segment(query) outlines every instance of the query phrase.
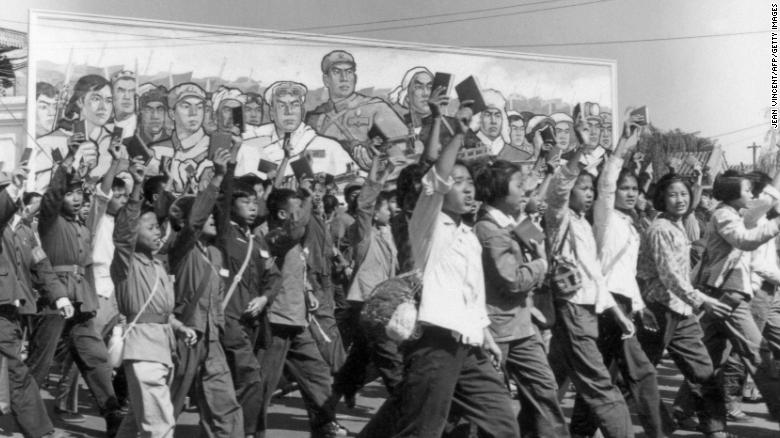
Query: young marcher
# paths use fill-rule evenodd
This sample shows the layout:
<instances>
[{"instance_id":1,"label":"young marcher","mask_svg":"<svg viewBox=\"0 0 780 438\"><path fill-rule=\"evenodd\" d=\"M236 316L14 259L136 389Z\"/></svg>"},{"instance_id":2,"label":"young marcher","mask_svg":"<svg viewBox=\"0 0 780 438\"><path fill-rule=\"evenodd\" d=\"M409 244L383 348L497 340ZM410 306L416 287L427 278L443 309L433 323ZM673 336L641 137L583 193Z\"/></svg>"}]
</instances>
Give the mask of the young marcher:
<instances>
[{"instance_id":1,"label":"young marcher","mask_svg":"<svg viewBox=\"0 0 780 438\"><path fill-rule=\"evenodd\" d=\"M525 195L525 178L519 167L507 161L499 160L478 174L476 179L477 199L483 202L483 209L475 226L475 231L482 245L486 298L491 333L501 350L507 375L517 384L521 408L518 418L521 437L568 437L568 432L564 416L557 399L558 388L552 371L549 365L544 345L532 322L533 292L544 282L548 267L543 241L538 242L521 235L516 220L527 199Z\"/></svg>"},{"instance_id":2,"label":"young marcher","mask_svg":"<svg viewBox=\"0 0 780 438\"><path fill-rule=\"evenodd\" d=\"M232 379L220 338L225 325L223 302L225 293L224 280L228 273L224 268L222 254L215 244L217 234L214 211L219 191L231 153L225 149L221 149L214 158L215 174L208 186L195 197L185 196L177 199L171 207L171 217L173 228L177 233L169 254L169 261L175 278L176 302L174 313L177 319L195 332L186 338L179 340L177 346L178 362L171 388L174 410L176 417L183 411L186 397L194 385L202 433L209 437L244 438L242 409L236 398Z\"/></svg>"},{"instance_id":3,"label":"young marcher","mask_svg":"<svg viewBox=\"0 0 780 438\"><path fill-rule=\"evenodd\" d=\"M55 431L40 395L38 386L20 357L22 338L19 309L29 298L19 285L12 262L6 254L15 249L7 245L4 239L1 250L4 254L0 255L0 272L5 272L0 278L0 354L7 363L7 371L9 375L10 407L16 421L25 436L33 438L63 436ZM7 174L0 185L4 186L0 192L0 230L8 227L17 209L16 203L24 184L27 174L26 170L18 169L9 178ZM73 309L67 297L62 296L57 299L59 308L63 310L63 315L69 317L73 314Z\"/></svg>"},{"instance_id":4,"label":"young marcher","mask_svg":"<svg viewBox=\"0 0 780 438\"><path fill-rule=\"evenodd\" d=\"M129 324L124 335L123 364L128 383L130 406L117 435L122 438L147 437L172 438L176 422L169 386L173 376L174 332L185 338L192 338L197 336L193 329L186 327L173 316L175 297L173 283L163 265L154 255L161 248L161 233L155 212L149 207L144 207L141 195L144 178L144 162L135 162L131 169L134 187L128 203L118 211L113 232L114 255L110 270L119 311L126 317Z\"/></svg>"},{"instance_id":5,"label":"young marcher","mask_svg":"<svg viewBox=\"0 0 780 438\"><path fill-rule=\"evenodd\" d=\"M691 190L686 181L675 174L667 174L658 181L653 204L660 213L647 230L641 242L637 276L645 285L642 292L645 303L652 314L655 325L660 329L656 332L640 331L639 339L649 359L657 366L665 349L686 379L698 387L693 391L694 403L699 416L702 431L710 438L726 438L725 419L726 415L722 389L714 372L712 361L702 340L703 332L695 312L703 310L708 314L723 317L729 313L730 308L724 304L696 289L691 283L690 249L691 244L686 234L682 221L690 209Z\"/></svg>"},{"instance_id":6,"label":"young marcher","mask_svg":"<svg viewBox=\"0 0 780 438\"><path fill-rule=\"evenodd\" d=\"M636 279L636 269L641 237L632 214L638 194L638 183L635 174L627 169L621 169L627 157L635 147L640 133L639 127L627 121L623 136L612 154L607 160L598 181L598 195L593 208L593 228L607 289L611 293L617 305L625 315L641 315L646 309ZM626 336L612 318L602 316L599 320L599 333L598 346L608 367L616 367L629 394L633 399L641 423L647 436L658 438L665 436L662 426L660 407L660 400L655 367L647 357L636 336ZM598 426L584 401L578 394L572 416L572 430L581 436L593 436ZM657 327L649 326L641 329L656 331Z\"/></svg>"},{"instance_id":7,"label":"young marcher","mask_svg":"<svg viewBox=\"0 0 780 438\"><path fill-rule=\"evenodd\" d=\"M545 213L545 225L553 256L565 261L571 270L570 275L576 272L580 280L571 284L571 288L555 292L556 321L550 347L550 362L560 385L565 376L571 378L578 394L591 411L598 426L606 438L620 438L633 437L633 428L627 406L620 392L613 383L597 343L599 314L611 318L623 334L629 336L634 334L634 324L624 315L607 288L592 228L585 216L592 206L594 195L594 177L584 169L583 158L584 149L580 148L553 176L547 194L548 207ZM588 139L588 131L584 129L583 138ZM573 436L577 433L572 426L570 430Z\"/></svg>"},{"instance_id":8,"label":"young marcher","mask_svg":"<svg viewBox=\"0 0 780 438\"><path fill-rule=\"evenodd\" d=\"M347 435L346 431L336 422L335 413L329 403L332 380L329 366L323 357L309 328L312 315L312 278L307 265L306 229L311 217L311 198L288 189L275 188L267 200L269 216L269 230L265 240L282 274L281 282L272 293L268 315L270 326L270 334L265 345L258 350L257 355L263 373L263 406L257 430L257 437L266 437L268 405L281 377L283 369L287 369L298 384L309 412L309 421L313 438L327 438Z\"/></svg>"},{"instance_id":9,"label":"young marcher","mask_svg":"<svg viewBox=\"0 0 780 438\"><path fill-rule=\"evenodd\" d=\"M95 163L96 147L91 141L72 147L65 159L56 170L47 191L42 198L39 227L42 248L49 258L53 270L58 276L75 308L74 317L66 321L56 318L46 318L43 322L48 326L37 332L49 338L42 343L57 342L63 332L68 340L68 348L95 399L99 409L107 424L107 435L114 436L123 416L112 385L112 368L108 362L107 347L96 327L95 317L99 303L92 279L87 273L92 264L91 237L93 232L78 216L83 197L82 183L78 172L88 171L91 163ZM54 351L43 347L40 352L32 353L30 359L39 374L35 379L40 382L44 380ZM111 147L112 160L108 173L117 173L119 158ZM81 162L80 169L73 168L74 162Z\"/></svg>"},{"instance_id":10,"label":"young marcher","mask_svg":"<svg viewBox=\"0 0 780 438\"><path fill-rule=\"evenodd\" d=\"M774 208L768 212L772 219L747 229L740 212L748 207L753 197L751 181L744 176L727 172L716 178L713 188L713 197L721 202L714 210L706 232L706 248L702 263L701 281L709 288L710 295L728 307L731 311L723 318L709 314L702 317L700 321L704 335L703 341L717 370L727 361L729 354L729 344L738 354L762 395L771 416L776 422L780 422L780 381L771 377L771 364L761 354L762 334L751 313L751 301L754 297L751 275L751 252L757 249L780 233L780 216Z\"/></svg>"},{"instance_id":11,"label":"young marcher","mask_svg":"<svg viewBox=\"0 0 780 438\"><path fill-rule=\"evenodd\" d=\"M474 184L468 167L455 163L458 152L463 145L467 127L463 121L452 141L444 148L435 165L423 178L422 190L409 224L409 234L415 266L423 272L423 285L418 317L422 335L405 343L404 375L394 397L390 398L362 432L360 436L437 437L444 431L451 408L490 437L518 437L519 432L508 393L491 360L500 361L501 353L488 328L490 321L487 315L480 243L471 228L463 224L461 216L471 211L474 200Z\"/></svg>"},{"instance_id":12,"label":"young marcher","mask_svg":"<svg viewBox=\"0 0 780 438\"><path fill-rule=\"evenodd\" d=\"M271 292L279 278L279 273L262 241L251 232L258 213L256 193L252 187L234 180L235 163L230 162L224 179L221 207L217 215L217 244L223 252L229 274L227 294L223 301L225 316L225 327L221 340L231 372L237 398L242 407L244 419L244 432L247 437L255 434L262 406L261 369L255 353L258 339L267 322L267 312L264 312Z\"/></svg>"},{"instance_id":13,"label":"young marcher","mask_svg":"<svg viewBox=\"0 0 780 438\"><path fill-rule=\"evenodd\" d=\"M333 401L337 402L340 397L344 395L347 407L355 407L355 395L359 389L363 387L367 379L367 365L373 363L391 395L402 378L402 358L398 350L398 345L383 332L367 331L367 327L361 327L360 316L364 301L378 284L394 276L397 270L397 252L389 224L390 218L389 200L382 188L393 167L383 162L383 158L377 154L374 159L366 182L363 186L359 194L356 220L350 228L349 233L356 265L354 276L348 292L347 299L350 304L350 322L356 328L354 341L346 361L334 378ZM387 167L380 171L383 164Z\"/></svg>"}]
</instances>

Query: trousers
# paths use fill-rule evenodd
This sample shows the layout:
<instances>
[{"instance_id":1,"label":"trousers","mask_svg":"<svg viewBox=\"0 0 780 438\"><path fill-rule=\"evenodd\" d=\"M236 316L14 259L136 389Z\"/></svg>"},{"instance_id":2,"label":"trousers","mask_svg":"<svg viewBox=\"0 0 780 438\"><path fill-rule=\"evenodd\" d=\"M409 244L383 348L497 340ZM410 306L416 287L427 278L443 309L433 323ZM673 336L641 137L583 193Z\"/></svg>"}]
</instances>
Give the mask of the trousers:
<instances>
[{"instance_id":1,"label":"trousers","mask_svg":"<svg viewBox=\"0 0 780 438\"><path fill-rule=\"evenodd\" d=\"M15 419L25 436L38 438L54 430L39 392L38 385L23 362L20 356L22 334L17 313L13 311L0 313L0 354L7 361L10 395L10 407Z\"/></svg>"},{"instance_id":2,"label":"trousers","mask_svg":"<svg viewBox=\"0 0 780 438\"><path fill-rule=\"evenodd\" d=\"M602 315L599 319L599 337L597 343L600 352L608 369L614 369L618 372L622 383L635 403L638 416L646 435L650 438L658 438L666 436L662 427L660 398L655 367L648 358L635 335L627 339L622 339L623 333L612 315ZM578 394L576 398L571 423L571 429L579 435L592 436L599 427L584 400ZM631 315L631 306L630 301L616 294L614 298L625 315Z\"/></svg>"},{"instance_id":3,"label":"trousers","mask_svg":"<svg viewBox=\"0 0 780 438\"><path fill-rule=\"evenodd\" d=\"M258 420L257 437L264 437L267 429L267 414L273 392L277 386L283 371L286 368L298 384L309 415L310 426L312 430L335 419L335 414L328 402L331 392L332 379L329 367L323 358L308 328L271 324L271 338L270 343L257 351L257 358L262 371L262 409Z\"/></svg>"},{"instance_id":4,"label":"trousers","mask_svg":"<svg viewBox=\"0 0 780 438\"><path fill-rule=\"evenodd\" d=\"M555 377L549 364L543 341L537 333L529 337L508 342L499 343L505 362L504 366L508 377L514 380L518 387L521 409L517 417L520 431L522 437L538 437L545 438L568 437L569 433L566 427L566 422L557 397L558 388Z\"/></svg>"},{"instance_id":5,"label":"trousers","mask_svg":"<svg viewBox=\"0 0 780 438\"><path fill-rule=\"evenodd\" d=\"M485 351L480 347L465 345L459 342L452 331L433 326L426 326L420 338L410 342L405 348L403 379L394 396L389 398L358 436L365 437L385 436L402 437L441 437L451 412L475 425L483 435L498 438L519 437L519 429L513 411L508 391Z\"/></svg>"},{"instance_id":6,"label":"trousers","mask_svg":"<svg viewBox=\"0 0 780 438\"><path fill-rule=\"evenodd\" d=\"M725 291L718 291L719 300L731 307L732 311L728 317L722 319L706 314L701 319L701 324L704 335L702 340L718 373L719 379L719 385L723 385L722 367L727 363L732 350L739 356L747 371L753 378L766 403L770 415L775 422L780 422L780 380L771 376L771 364L761 352L762 335L752 315L749 297L739 292ZM685 382L692 387L684 394L692 394L697 382Z\"/></svg>"},{"instance_id":7,"label":"trousers","mask_svg":"<svg viewBox=\"0 0 780 438\"><path fill-rule=\"evenodd\" d=\"M237 400L243 410L244 430L246 435L254 434L257 427L257 420L262 407L262 397L261 370L255 354L255 346L257 338L257 328L244 324L240 321L230 317L226 317L225 329L221 336L221 341L230 370Z\"/></svg>"},{"instance_id":8,"label":"trousers","mask_svg":"<svg viewBox=\"0 0 780 438\"><path fill-rule=\"evenodd\" d=\"M661 361L665 348L685 378L689 381L697 384L696 390L692 392L693 402L699 415L700 423L705 433L721 432L725 429L726 412L722 388L714 372L713 363L702 340L703 332L696 315L681 315L671 311L664 305L657 303L649 303L648 308L654 315L660 329L658 332L640 331L638 338L648 358L656 366Z\"/></svg>"},{"instance_id":9,"label":"trousers","mask_svg":"<svg viewBox=\"0 0 780 438\"><path fill-rule=\"evenodd\" d=\"M116 438L172 438L176 423L169 385L172 378L172 369L164 363L140 361L124 361L123 366L127 377L130 405L127 414L121 424Z\"/></svg>"},{"instance_id":10,"label":"trousers","mask_svg":"<svg viewBox=\"0 0 780 438\"><path fill-rule=\"evenodd\" d=\"M235 397L234 387L223 349L218 339L207 333L200 335L195 346L187 347L181 339L177 343L177 362L171 387L171 396L176 418L183 411L186 397L193 388L200 415L200 426L202 435L209 438L244 438L242 409Z\"/></svg>"},{"instance_id":11,"label":"trousers","mask_svg":"<svg viewBox=\"0 0 780 438\"><path fill-rule=\"evenodd\" d=\"M593 421L598 425L605 438L629 438L634 436L630 415L624 398L613 382L597 343L598 335L598 316L593 305L581 305L558 299L556 303L556 324L553 328L553 334L550 346L550 361L558 383L562 382L566 377L570 378L576 388L578 395L587 406L594 417ZM572 434L578 433L571 427Z\"/></svg>"}]
</instances>

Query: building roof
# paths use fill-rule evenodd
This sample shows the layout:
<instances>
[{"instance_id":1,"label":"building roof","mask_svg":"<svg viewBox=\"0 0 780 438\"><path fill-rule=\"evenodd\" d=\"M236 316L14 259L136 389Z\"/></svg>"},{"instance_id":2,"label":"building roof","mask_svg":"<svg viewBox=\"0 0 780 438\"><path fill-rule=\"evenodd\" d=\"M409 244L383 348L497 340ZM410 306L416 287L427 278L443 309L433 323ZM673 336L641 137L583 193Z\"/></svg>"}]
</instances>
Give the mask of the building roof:
<instances>
[{"instance_id":1,"label":"building roof","mask_svg":"<svg viewBox=\"0 0 780 438\"><path fill-rule=\"evenodd\" d=\"M0 53L8 51L27 47L27 37L26 33L9 29L0 28Z\"/></svg>"}]
</instances>

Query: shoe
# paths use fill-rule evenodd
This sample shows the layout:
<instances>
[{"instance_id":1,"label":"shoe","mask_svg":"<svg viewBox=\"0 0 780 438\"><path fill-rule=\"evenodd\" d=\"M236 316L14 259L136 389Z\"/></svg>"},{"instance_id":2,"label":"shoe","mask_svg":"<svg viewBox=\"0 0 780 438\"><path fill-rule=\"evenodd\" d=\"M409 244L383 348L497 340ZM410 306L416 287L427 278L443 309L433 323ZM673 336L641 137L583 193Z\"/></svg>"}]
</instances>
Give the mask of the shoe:
<instances>
[{"instance_id":1,"label":"shoe","mask_svg":"<svg viewBox=\"0 0 780 438\"><path fill-rule=\"evenodd\" d=\"M87 420L85 416L77 412L72 412L55 407L55 413L57 413L59 417L63 422L71 424L76 424L83 423Z\"/></svg>"},{"instance_id":2,"label":"shoe","mask_svg":"<svg viewBox=\"0 0 780 438\"><path fill-rule=\"evenodd\" d=\"M291 393L299 389L299 384L292 382L280 388L277 388L275 392L273 393L272 398L282 398Z\"/></svg>"},{"instance_id":3,"label":"shoe","mask_svg":"<svg viewBox=\"0 0 780 438\"><path fill-rule=\"evenodd\" d=\"M739 423L753 423L753 418L737 407L736 409L732 409L727 412L727 418L726 416L728 422Z\"/></svg>"},{"instance_id":4,"label":"shoe","mask_svg":"<svg viewBox=\"0 0 780 438\"><path fill-rule=\"evenodd\" d=\"M719 432L714 432L706 434L705 433L705 438L739 438L741 437L737 435L729 432L721 431Z\"/></svg>"},{"instance_id":5,"label":"shoe","mask_svg":"<svg viewBox=\"0 0 780 438\"><path fill-rule=\"evenodd\" d=\"M676 409L673 413L673 418L675 422L678 429L690 431L699 431L699 424L697 420L693 417L686 414Z\"/></svg>"},{"instance_id":6,"label":"shoe","mask_svg":"<svg viewBox=\"0 0 780 438\"><path fill-rule=\"evenodd\" d=\"M354 409L356 406L356 394L352 394L344 395L344 400L346 407L350 409Z\"/></svg>"},{"instance_id":7,"label":"shoe","mask_svg":"<svg viewBox=\"0 0 780 438\"><path fill-rule=\"evenodd\" d=\"M758 403L762 401L762 397L760 393L753 382L749 381L744 385L743 390L743 402L750 403Z\"/></svg>"},{"instance_id":8,"label":"shoe","mask_svg":"<svg viewBox=\"0 0 780 438\"><path fill-rule=\"evenodd\" d=\"M72 438L75 436L68 433L63 430L56 429L44 435L43 436L42 438Z\"/></svg>"},{"instance_id":9,"label":"shoe","mask_svg":"<svg viewBox=\"0 0 780 438\"><path fill-rule=\"evenodd\" d=\"M119 428L124 416L121 411L117 410L108 414L105 416L106 426L106 436L109 438L114 438L118 432Z\"/></svg>"},{"instance_id":10,"label":"shoe","mask_svg":"<svg viewBox=\"0 0 780 438\"><path fill-rule=\"evenodd\" d=\"M334 420L321 426L312 432L311 438L326 438L347 437L349 434L348 430L338 423L338 422Z\"/></svg>"}]
</instances>

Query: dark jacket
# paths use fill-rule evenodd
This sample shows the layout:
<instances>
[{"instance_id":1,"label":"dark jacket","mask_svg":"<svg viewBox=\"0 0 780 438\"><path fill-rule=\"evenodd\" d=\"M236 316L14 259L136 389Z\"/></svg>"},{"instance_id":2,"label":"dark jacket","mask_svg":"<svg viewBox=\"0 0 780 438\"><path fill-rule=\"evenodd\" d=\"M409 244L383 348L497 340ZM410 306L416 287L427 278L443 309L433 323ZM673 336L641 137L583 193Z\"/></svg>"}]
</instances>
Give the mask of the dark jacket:
<instances>
[{"instance_id":1,"label":"dark jacket","mask_svg":"<svg viewBox=\"0 0 780 438\"><path fill-rule=\"evenodd\" d=\"M15 267L9 256L10 247L9 249L4 241L0 248L3 254L0 255L0 305L13 305L16 300L25 301L25 297L19 285ZM10 194L4 189L0 194L0 229L4 231L9 226L14 214L16 210L16 206Z\"/></svg>"},{"instance_id":2,"label":"dark jacket","mask_svg":"<svg viewBox=\"0 0 780 438\"><path fill-rule=\"evenodd\" d=\"M218 248L212 245L204 245L200 241L203 226L212 212L217 199L218 192L216 187L210 185L198 194L192 207L187 223L176 237L169 254L172 271L175 276L174 286L176 297L174 313L180 322L202 333L208 332L218 337L217 328L224 328L224 314L222 310L222 300L224 296L224 280L220 274L223 268L223 257Z\"/></svg>"},{"instance_id":3,"label":"dark jacket","mask_svg":"<svg viewBox=\"0 0 780 438\"><path fill-rule=\"evenodd\" d=\"M48 257L52 266L63 285L68 296L79 311L84 312L96 312L98 307L98 298L88 272L92 264L92 255L91 236L93 232L87 224L83 223L77 218L72 218L62 215L61 211L67 189L68 172L64 167L60 165L51 180L49 188L42 197L39 219L39 227L42 248ZM59 267L73 267L78 266L79 272L57 272Z\"/></svg>"},{"instance_id":4,"label":"dark jacket","mask_svg":"<svg viewBox=\"0 0 780 438\"><path fill-rule=\"evenodd\" d=\"M482 254L485 279L486 302L491 323L490 330L496 342L506 342L531 336L534 332L531 319L533 289L539 286L544 279L547 269L547 263L544 259L531 260L530 254L524 250L512 234L512 228L501 228L489 213L483 211L474 229L483 248Z\"/></svg>"},{"instance_id":5,"label":"dark jacket","mask_svg":"<svg viewBox=\"0 0 780 438\"><path fill-rule=\"evenodd\" d=\"M241 319L250 301L255 298L266 295L270 297L273 289L278 287L277 283L281 280L281 274L271 258L264 241L256 237L248 226L243 226L231 221L230 212L232 207L233 179L236 164L229 164L228 169L222 184L222 199L217 220L217 246L221 249L229 275L226 284L226 290L231 285L245 260L249 249L249 239L253 240L251 253L249 262L238 284L225 309L225 316L236 320Z\"/></svg>"},{"instance_id":6,"label":"dark jacket","mask_svg":"<svg viewBox=\"0 0 780 438\"><path fill-rule=\"evenodd\" d=\"M37 314L39 301L48 310L53 310L57 299L67 296L63 285L53 271L50 262L39 245L31 227L21 220L14 229L10 223L3 230L3 252L14 266L16 275L18 279L18 286L24 299L19 311L23 314Z\"/></svg>"}]
</instances>

